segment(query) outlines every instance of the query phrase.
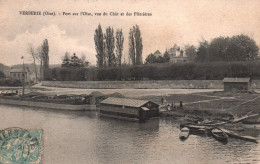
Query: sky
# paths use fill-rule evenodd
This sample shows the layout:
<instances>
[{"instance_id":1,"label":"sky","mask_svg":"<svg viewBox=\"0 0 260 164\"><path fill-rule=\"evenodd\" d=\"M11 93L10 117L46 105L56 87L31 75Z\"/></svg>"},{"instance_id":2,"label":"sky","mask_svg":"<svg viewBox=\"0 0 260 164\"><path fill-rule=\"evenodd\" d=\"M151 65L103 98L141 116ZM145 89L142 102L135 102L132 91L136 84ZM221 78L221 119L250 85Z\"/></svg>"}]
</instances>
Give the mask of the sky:
<instances>
[{"instance_id":1,"label":"sky","mask_svg":"<svg viewBox=\"0 0 260 164\"><path fill-rule=\"evenodd\" d=\"M96 53L94 41L94 31L100 23L104 32L109 25L116 30L122 28L125 40L123 53L126 61L128 52L128 35L130 28L137 24L140 28L143 41L143 60L148 54L158 50L162 52L170 48L175 44L182 46L189 44L197 46L199 41L205 39L209 41L215 37L222 36L229 36L243 34L247 35L254 39L260 48L260 0L167 0L161 1L157 0L112 0L108 1L102 0L55 0L0 0L0 62L9 66L22 63L21 56L24 56L25 63L29 63L33 62L32 58L28 52L28 47L32 47L36 48L40 46L45 38L48 39L49 49L50 64L61 64L65 52L76 53L80 58L83 53L92 65L96 65ZM153 13L152 16L110 16L110 12L126 13L141 12ZM21 15L19 11L41 11L41 14L45 11L50 13L55 12L56 16L46 15ZM63 15L63 12L72 13L88 12L93 14L93 16L83 16ZM94 13L102 13L107 12L109 16L98 16L94 16Z\"/></svg>"}]
</instances>

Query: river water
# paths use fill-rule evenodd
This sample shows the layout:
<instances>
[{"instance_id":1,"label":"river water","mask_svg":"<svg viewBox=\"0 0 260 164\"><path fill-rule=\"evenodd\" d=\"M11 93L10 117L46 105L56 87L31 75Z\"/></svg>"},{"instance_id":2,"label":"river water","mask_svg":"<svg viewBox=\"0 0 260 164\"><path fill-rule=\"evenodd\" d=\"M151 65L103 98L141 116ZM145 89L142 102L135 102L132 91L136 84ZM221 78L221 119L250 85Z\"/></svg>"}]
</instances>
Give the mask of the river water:
<instances>
[{"instance_id":1,"label":"river water","mask_svg":"<svg viewBox=\"0 0 260 164\"><path fill-rule=\"evenodd\" d=\"M260 148L259 144L239 140L230 138L228 144L222 144L211 137L194 135L190 135L188 139L184 141L179 141L179 125L178 121L171 118L152 119L147 122L142 124L109 118L100 117L94 112L75 112L57 111L24 107L6 106L0 104L0 129L11 127L19 127L27 129L44 129L43 141L44 147L43 163L46 164L52 163L56 164L60 163L65 164L80 163L78 164L89 163L109 163L113 164L120 163L145 163L149 164L154 163L160 163L164 164L171 163L186 163L190 164L195 163L260 163ZM245 129L247 134L257 137L260 142L259 131L251 129Z\"/></svg>"}]
</instances>

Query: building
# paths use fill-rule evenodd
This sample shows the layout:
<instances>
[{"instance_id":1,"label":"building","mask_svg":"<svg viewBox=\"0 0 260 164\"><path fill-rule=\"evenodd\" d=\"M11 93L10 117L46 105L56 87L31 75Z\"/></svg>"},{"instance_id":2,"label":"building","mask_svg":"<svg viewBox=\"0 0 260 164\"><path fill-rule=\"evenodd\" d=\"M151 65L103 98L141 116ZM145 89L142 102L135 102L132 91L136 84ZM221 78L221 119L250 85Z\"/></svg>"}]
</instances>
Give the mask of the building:
<instances>
[{"instance_id":1,"label":"building","mask_svg":"<svg viewBox=\"0 0 260 164\"><path fill-rule=\"evenodd\" d=\"M114 117L127 119L134 120L138 120L142 122L152 117L158 117L159 115L159 105L150 101L121 98L115 98L109 97L101 102L100 105L100 109L99 113L102 115L112 116Z\"/></svg>"},{"instance_id":2,"label":"building","mask_svg":"<svg viewBox=\"0 0 260 164\"><path fill-rule=\"evenodd\" d=\"M188 58L184 56L183 57L181 56L170 56L170 62L173 63L187 62L188 60Z\"/></svg>"},{"instance_id":3,"label":"building","mask_svg":"<svg viewBox=\"0 0 260 164\"><path fill-rule=\"evenodd\" d=\"M251 79L249 78L224 78L223 81L224 87L224 91L250 91L251 89Z\"/></svg>"},{"instance_id":4,"label":"building","mask_svg":"<svg viewBox=\"0 0 260 164\"><path fill-rule=\"evenodd\" d=\"M182 50L184 49L176 45L173 46L175 47L170 48L167 52L169 53L170 61L171 63L175 63L186 62L188 61L188 57L186 55L184 50Z\"/></svg>"},{"instance_id":5,"label":"building","mask_svg":"<svg viewBox=\"0 0 260 164\"><path fill-rule=\"evenodd\" d=\"M25 70L22 69L24 68L11 68L10 74L10 78L13 79L21 80L21 81L25 80L25 82L35 83L36 82L36 78L35 73L31 72L28 68L29 67L25 68Z\"/></svg>"}]
</instances>

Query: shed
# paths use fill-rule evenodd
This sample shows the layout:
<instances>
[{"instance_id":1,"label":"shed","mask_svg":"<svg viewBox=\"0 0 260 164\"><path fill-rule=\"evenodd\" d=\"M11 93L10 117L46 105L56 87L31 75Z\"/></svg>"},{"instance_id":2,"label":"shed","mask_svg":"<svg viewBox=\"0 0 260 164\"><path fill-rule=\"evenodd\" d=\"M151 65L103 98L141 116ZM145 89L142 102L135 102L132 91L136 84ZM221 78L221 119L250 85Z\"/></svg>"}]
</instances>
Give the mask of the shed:
<instances>
[{"instance_id":1,"label":"shed","mask_svg":"<svg viewBox=\"0 0 260 164\"><path fill-rule=\"evenodd\" d=\"M100 104L100 109L99 113L102 114L113 116L117 116L121 118L129 118L141 121L141 122L146 120L152 117L158 117L159 115L159 105L153 102L145 100L138 100L134 99L120 98L108 97L107 99L103 100Z\"/></svg>"},{"instance_id":2,"label":"shed","mask_svg":"<svg viewBox=\"0 0 260 164\"><path fill-rule=\"evenodd\" d=\"M233 90L240 91L250 91L251 89L251 79L249 78L224 78L223 81L224 87L224 91L235 91Z\"/></svg>"}]
</instances>

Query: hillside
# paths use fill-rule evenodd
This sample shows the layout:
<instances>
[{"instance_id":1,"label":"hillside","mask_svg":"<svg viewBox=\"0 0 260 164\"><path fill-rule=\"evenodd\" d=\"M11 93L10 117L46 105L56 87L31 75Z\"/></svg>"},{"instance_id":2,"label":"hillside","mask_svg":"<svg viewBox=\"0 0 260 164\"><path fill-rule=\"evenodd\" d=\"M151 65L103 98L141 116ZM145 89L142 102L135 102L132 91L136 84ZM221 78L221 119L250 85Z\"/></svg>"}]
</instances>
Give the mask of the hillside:
<instances>
[{"instance_id":1,"label":"hillside","mask_svg":"<svg viewBox=\"0 0 260 164\"><path fill-rule=\"evenodd\" d=\"M6 76L9 76L10 72L11 67L10 69L10 67L5 65L1 63L0 64L0 70L4 72Z\"/></svg>"}]
</instances>

